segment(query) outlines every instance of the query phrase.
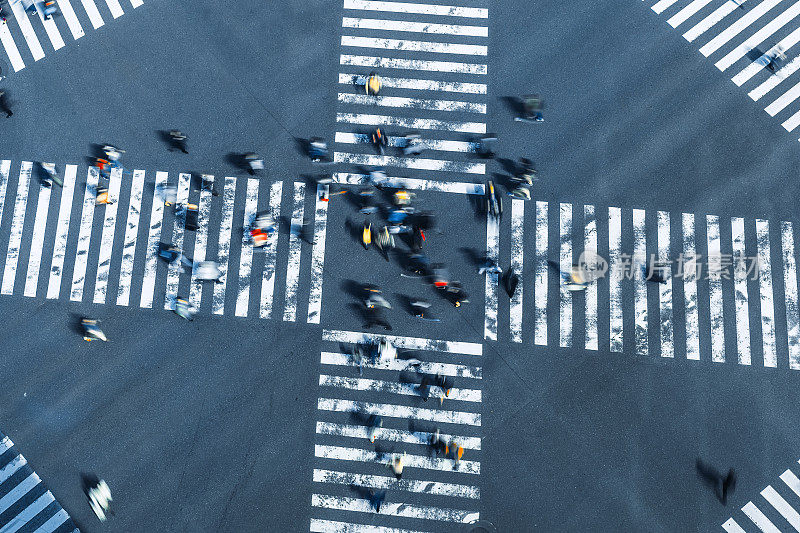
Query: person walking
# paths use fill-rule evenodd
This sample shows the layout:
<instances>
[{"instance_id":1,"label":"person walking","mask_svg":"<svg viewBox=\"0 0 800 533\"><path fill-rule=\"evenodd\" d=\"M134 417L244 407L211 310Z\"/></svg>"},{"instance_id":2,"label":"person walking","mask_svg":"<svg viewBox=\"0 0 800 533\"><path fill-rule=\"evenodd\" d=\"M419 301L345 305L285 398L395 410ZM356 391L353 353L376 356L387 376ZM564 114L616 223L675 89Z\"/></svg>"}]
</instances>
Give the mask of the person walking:
<instances>
[{"instance_id":1,"label":"person walking","mask_svg":"<svg viewBox=\"0 0 800 533\"><path fill-rule=\"evenodd\" d=\"M184 154L188 154L187 146L186 142L188 137L179 130L170 130L169 135L172 142L172 147L169 151L174 151L178 150L184 153Z\"/></svg>"},{"instance_id":2,"label":"person walking","mask_svg":"<svg viewBox=\"0 0 800 533\"><path fill-rule=\"evenodd\" d=\"M498 274L502 272L502 269L497 265L496 261L492 259L487 257L482 265L479 267L478 274L481 275L488 273Z\"/></svg>"},{"instance_id":3,"label":"person walking","mask_svg":"<svg viewBox=\"0 0 800 533\"><path fill-rule=\"evenodd\" d=\"M386 490L378 491L374 489L370 489L369 496L369 501L370 505L374 508L376 513L380 513L380 508L386 497Z\"/></svg>"},{"instance_id":4,"label":"person walking","mask_svg":"<svg viewBox=\"0 0 800 533\"><path fill-rule=\"evenodd\" d=\"M401 479L404 466L404 460L406 456L405 452L401 455L395 454L390 462L388 466L389 466L395 475L396 479L400 480Z\"/></svg>"},{"instance_id":5,"label":"person walking","mask_svg":"<svg viewBox=\"0 0 800 533\"><path fill-rule=\"evenodd\" d=\"M0 91L0 110L6 113L6 118L10 118L13 114L10 108L6 91L2 90L4 91Z\"/></svg>"}]
</instances>

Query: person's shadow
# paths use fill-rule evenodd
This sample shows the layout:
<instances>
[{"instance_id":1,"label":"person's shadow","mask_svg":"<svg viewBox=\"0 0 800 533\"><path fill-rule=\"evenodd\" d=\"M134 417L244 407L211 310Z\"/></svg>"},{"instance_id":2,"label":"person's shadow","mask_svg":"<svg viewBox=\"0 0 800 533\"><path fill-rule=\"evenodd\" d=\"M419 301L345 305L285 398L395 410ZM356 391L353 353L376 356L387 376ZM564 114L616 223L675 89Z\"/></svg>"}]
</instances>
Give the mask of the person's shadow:
<instances>
[{"instance_id":1,"label":"person's shadow","mask_svg":"<svg viewBox=\"0 0 800 533\"><path fill-rule=\"evenodd\" d=\"M722 501L721 489L723 477L721 473L713 467L705 463L700 459L696 459L696 468L697 472L704 484L710 488L714 493L715 497L719 500Z\"/></svg>"}]
</instances>

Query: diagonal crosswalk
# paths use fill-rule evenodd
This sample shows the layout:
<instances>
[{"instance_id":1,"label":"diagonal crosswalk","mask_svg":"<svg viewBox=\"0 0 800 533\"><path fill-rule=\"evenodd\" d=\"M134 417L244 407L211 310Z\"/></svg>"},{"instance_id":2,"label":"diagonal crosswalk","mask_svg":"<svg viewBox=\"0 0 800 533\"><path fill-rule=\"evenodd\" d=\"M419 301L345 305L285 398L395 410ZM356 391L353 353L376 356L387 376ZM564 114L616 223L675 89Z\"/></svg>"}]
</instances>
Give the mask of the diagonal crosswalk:
<instances>
[{"instance_id":1,"label":"diagonal crosswalk","mask_svg":"<svg viewBox=\"0 0 800 533\"><path fill-rule=\"evenodd\" d=\"M15 533L19 531L29 531L39 533L78 533L78 530L65 510L61 507L52 494L20 453L16 449L9 437L0 434L0 487L0 530L4 533Z\"/></svg>"},{"instance_id":2,"label":"diagonal crosswalk","mask_svg":"<svg viewBox=\"0 0 800 533\"><path fill-rule=\"evenodd\" d=\"M202 176L204 185L198 189L191 174L114 169L108 181L108 192L115 202L97 205L98 170L94 167L82 168L69 164L57 168L64 187L46 186L39 178L39 165L25 160L14 166L10 160L0 160L0 223L6 228L0 241L0 295L155 308L172 309L175 297L186 296L203 313L241 317L278 318L293 322L308 299L309 322L319 321L328 205L321 190L316 191L313 211L306 216L306 183L265 182L254 178ZM171 243L194 261L212 260L218 263L223 277L212 287L199 282L191 268L186 273L178 261L168 265L157 256L160 245ZM277 222L284 216L288 221L262 250L253 248L248 229L259 211L269 211ZM301 258L309 252L313 258L311 290L307 295L299 279L308 272L301 269ZM299 227L307 217L314 221L314 244L305 245L299 237ZM197 204L199 223L195 231L186 228L183 205ZM167 187L177 187L177 205L165 205L163 193ZM293 195L284 201L284 189Z\"/></svg>"},{"instance_id":3,"label":"diagonal crosswalk","mask_svg":"<svg viewBox=\"0 0 800 533\"><path fill-rule=\"evenodd\" d=\"M740 509L745 516L737 519L732 517L722 524L722 528L729 533L742 533L747 531L744 526L754 525L761 531L767 533L777 533L791 530L800 531L800 513L796 510L800 503L800 480L790 468L780 475L781 482L774 486L768 485L760 494L766 503L750 501Z\"/></svg>"},{"instance_id":4,"label":"diagonal crosswalk","mask_svg":"<svg viewBox=\"0 0 800 533\"><path fill-rule=\"evenodd\" d=\"M719 71L733 73L731 80L738 86L744 86L753 101L766 101L764 109L771 116L777 116L785 130L792 132L800 125L800 80L793 76L800 66L800 50L796 47L800 39L800 2L784 0L729 0L722 2L718 0L660 0L651 6L655 13L669 16L667 23L672 27L683 31L683 36L688 42L698 43L700 53L712 60Z\"/></svg>"}]
</instances>

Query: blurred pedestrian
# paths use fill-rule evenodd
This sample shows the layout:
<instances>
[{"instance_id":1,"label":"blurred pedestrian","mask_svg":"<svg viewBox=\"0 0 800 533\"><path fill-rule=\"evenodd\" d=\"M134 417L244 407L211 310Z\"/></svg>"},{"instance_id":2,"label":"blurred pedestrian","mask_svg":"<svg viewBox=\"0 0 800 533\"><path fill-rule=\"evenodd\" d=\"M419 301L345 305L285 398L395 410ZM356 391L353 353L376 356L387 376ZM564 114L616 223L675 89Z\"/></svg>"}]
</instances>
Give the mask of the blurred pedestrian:
<instances>
[{"instance_id":1,"label":"blurred pedestrian","mask_svg":"<svg viewBox=\"0 0 800 533\"><path fill-rule=\"evenodd\" d=\"M195 265L194 272L196 280L201 281L213 281L216 283L221 283L222 281L223 274L218 264L214 261L201 261Z\"/></svg>"},{"instance_id":2,"label":"blurred pedestrian","mask_svg":"<svg viewBox=\"0 0 800 533\"><path fill-rule=\"evenodd\" d=\"M368 434L369 440L374 443L376 435L377 430L383 427L383 418L375 414L371 414L367 420Z\"/></svg>"},{"instance_id":3,"label":"blurred pedestrian","mask_svg":"<svg viewBox=\"0 0 800 533\"><path fill-rule=\"evenodd\" d=\"M380 512L380 508L386 497L386 490L377 491L374 489L370 489L369 496L369 501L371 506L374 507L376 512L378 513Z\"/></svg>"},{"instance_id":4,"label":"blurred pedestrian","mask_svg":"<svg viewBox=\"0 0 800 533\"><path fill-rule=\"evenodd\" d=\"M431 436L429 443L433 451L436 456L442 455L446 455L448 447L445 441L441 438L440 429L436 428L435 432Z\"/></svg>"},{"instance_id":5,"label":"blurred pedestrian","mask_svg":"<svg viewBox=\"0 0 800 533\"><path fill-rule=\"evenodd\" d=\"M479 275L483 275L485 273L491 273L498 274L502 272L502 269L498 266L496 261L488 257L487 257L482 265L480 266L478 271Z\"/></svg>"},{"instance_id":6,"label":"blurred pedestrian","mask_svg":"<svg viewBox=\"0 0 800 533\"><path fill-rule=\"evenodd\" d=\"M309 244L314 244L315 240L313 232L313 225L310 219L306 217L299 226L297 231L297 235L299 239Z\"/></svg>"},{"instance_id":7,"label":"blurred pedestrian","mask_svg":"<svg viewBox=\"0 0 800 533\"><path fill-rule=\"evenodd\" d=\"M366 356L364 346L360 344L355 344L353 348L352 353L353 364L358 367L360 377L363 374L363 369L365 362Z\"/></svg>"},{"instance_id":8,"label":"blurred pedestrian","mask_svg":"<svg viewBox=\"0 0 800 533\"><path fill-rule=\"evenodd\" d=\"M364 325L364 329L369 329L377 325L382 326L386 330L391 332L392 328L388 321L386 320L381 311L377 306L372 308L367 308L365 313L366 317L366 322Z\"/></svg>"},{"instance_id":9,"label":"blurred pedestrian","mask_svg":"<svg viewBox=\"0 0 800 533\"><path fill-rule=\"evenodd\" d=\"M308 151L312 162L321 162L329 158L329 153L327 145L321 137L314 137L309 140Z\"/></svg>"},{"instance_id":10,"label":"blurred pedestrian","mask_svg":"<svg viewBox=\"0 0 800 533\"><path fill-rule=\"evenodd\" d=\"M380 128L376 128L371 135L371 139L373 144L380 155L382 155L385 153L385 149L388 145L388 139L386 135Z\"/></svg>"},{"instance_id":11,"label":"blurred pedestrian","mask_svg":"<svg viewBox=\"0 0 800 533\"><path fill-rule=\"evenodd\" d=\"M108 190L108 188L104 187L97 187L96 192L96 205L106 204L107 205L115 203L115 200L111 196Z\"/></svg>"},{"instance_id":12,"label":"blurred pedestrian","mask_svg":"<svg viewBox=\"0 0 800 533\"><path fill-rule=\"evenodd\" d=\"M8 99L6 91L2 90L0 93L0 110L6 113L6 117L9 118L13 115L13 113L10 108Z\"/></svg>"},{"instance_id":13,"label":"blurred pedestrian","mask_svg":"<svg viewBox=\"0 0 800 533\"><path fill-rule=\"evenodd\" d=\"M396 479L401 480L402 474L404 467L404 460L406 456L405 452L401 455L393 455L393 457L389 464L389 466L395 475Z\"/></svg>"},{"instance_id":14,"label":"blurred pedestrian","mask_svg":"<svg viewBox=\"0 0 800 533\"><path fill-rule=\"evenodd\" d=\"M502 277L503 286L509 298L513 297L515 291L518 285L519 277L514 271L512 267L509 267L506 271Z\"/></svg>"},{"instance_id":15,"label":"blurred pedestrian","mask_svg":"<svg viewBox=\"0 0 800 533\"><path fill-rule=\"evenodd\" d=\"M257 153L251 152L243 155L244 159L248 166L248 171L250 175L255 175L257 171L264 170L264 161Z\"/></svg>"},{"instance_id":16,"label":"blurred pedestrian","mask_svg":"<svg viewBox=\"0 0 800 533\"><path fill-rule=\"evenodd\" d=\"M409 133L404 136L404 142L403 151L404 155L408 155L417 156L421 154L424 149L424 145L420 142L421 136L416 133Z\"/></svg>"},{"instance_id":17,"label":"blurred pedestrian","mask_svg":"<svg viewBox=\"0 0 800 533\"><path fill-rule=\"evenodd\" d=\"M488 134L480 138L476 151L479 156L486 159L492 159L496 156L494 148L497 138L494 134Z\"/></svg>"},{"instance_id":18,"label":"blurred pedestrian","mask_svg":"<svg viewBox=\"0 0 800 533\"><path fill-rule=\"evenodd\" d=\"M188 155L187 144L187 136L178 130L170 130L169 134L172 144L172 148L169 150L172 151L178 150Z\"/></svg>"},{"instance_id":19,"label":"blurred pedestrian","mask_svg":"<svg viewBox=\"0 0 800 533\"><path fill-rule=\"evenodd\" d=\"M453 469L457 469L464 452L463 446L460 446L454 439L449 442L446 448L446 455L454 460L454 464Z\"/></svg>"}]
</instances>

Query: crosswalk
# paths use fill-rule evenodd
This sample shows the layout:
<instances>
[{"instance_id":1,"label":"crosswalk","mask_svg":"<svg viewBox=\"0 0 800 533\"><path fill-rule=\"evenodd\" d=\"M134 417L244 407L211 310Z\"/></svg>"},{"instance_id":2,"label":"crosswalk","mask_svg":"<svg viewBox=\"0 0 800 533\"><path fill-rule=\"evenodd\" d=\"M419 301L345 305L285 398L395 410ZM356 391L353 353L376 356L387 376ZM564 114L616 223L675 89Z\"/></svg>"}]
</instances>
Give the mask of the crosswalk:
<instances>
[{"instance_id":1,"label":"crosswalk","mask_svg":"<svg viewBox=\"0 0 800 533\"><path fill-rule=\"evenodd\" d=\"M174 298L185 295L202 313L294 321L302 310L308 312L307 322L318 323L321 299L327 207L323 199L325 186L307 192L306 182L269 182L251 178L203 176L205 186L198 185L198 176L181 173L112 170L107 189L115 203L96 205L96 192L99 176L96 167L89 167L79 174L77 165L68 164L60 167L64 187L46 187L39 178L37 166L26 160L12 167L11 160L0 160L0 222L9 238L4 252L0 247L0 294L148 308L172 309ZM219 263L223 276L213 287L198 282L195 272L184 272L178 261L168 265L157 257L160 243L171 243L196 262L210 259ZM259 211L269 211L277 222L285 217L277 234L262 250L254 250L247 229ZM164 190L177 186L177 205L196 204L199 222L197 231L186 231L182 210L164 205ZM312 248L311 287L308 294L300 293L301 260ZM304 244L298 229L307 217L314 220L315 244ZM307 193L314 192L314 212L307 215ZM275 284L281 267L285 273L283 291ZM276 293L282 292L283 299L276 303ZM307 309L299 305L308 300Z\"/></svg>"},{"instance_id":2,"label":"crosswalk","mask_svg":"<svg viewBox=\"0 0 800 533\"><path fill-rule=\"evenodd\" d=\"M102 3L91 0L80 0L80 8L74 8L69 0L58 0L57 5L59 11L57 15L47 18L39 7L35 15L28 15L21 0L11 0L8 4L11 14L6 13L6 23L0 22L0 43L14 71L18 72L26 67L26 62L37 61L45 57L45 49L55 51L65 47L64 33L70 35L74 41L85 35L84 27L91 25L94 30L104 25L107 20L120 18L125 12L119 0L106 0ZM130 9L134 9L142 5L142 0L128 0L125 4L130 4Z\"/></svg>"},{"instance_id":3,"label":"crosswalk","mask_svg":"<svg viewBox=\"0 0 800 533\"><path fill-rule=\"evenodd\" d=\"M14 533L21 531L39 533L78 533L76 526L23 456L16 449L9 437L0 434L0 532L5 533Z\"/></svg>"},{"instance_id":4,"label":"crosswalk","mask_svg":"<svg viewBox=\"0 0 800 533\"><path fill-rule=\"evenodd\" d=\"M326 349L320 353L318 413L316 427L314 483L310 532L389 532L447 531L451 523L464 524L479 520L482 376L482 344L380 335L325 329L322 339ZM416 372L448 376L455 380L449 396L440 403L432 393L430 400L423 403L416 386L404 377ZM375 343L384 338L393 343L400 352L399 358L381 362L367 359L361 369L348 351L353 343ZM465 449L462 460L433 456L428 444L436 428L440 428L442 439L447 442L455 441ZM386 490L386 499L378 513L368 500L369 489ZM374 444L370 440L366 420L371 414L383 418L383 425L376 430ZM404 461L403 477L396 479L388 465L392 458L403 454Z\"/></svg>"},{"instance_id":5,"label":"crosswalk","mask_svg":"<svg viewBox=\"0 0 800 533\"><path fill-rule=\"evenodd\" d=\"M779 476L782 483L767 486L760 494L767 504L750 501L740 509L746 515L737 521L734 517L729 518L721 527L728 533L746 533L747 529L741 526L749 527L751 523L764 533L778 533L791 530L800 531L800 513L795 509L800 506L800 480L791 469L788 469Z\"/></svg>"},{"instance_id":6,"label":"crosswalk","mask_svg":"<svg viewBox=\"0 0 800 533\"><path fill-rule=\"evenodd\" d=\"M765 111L771 116L777 116L785 130L792 132L800 125L800 102L796 102L800 92L800 77L791 77L800 67L800 56L797 45L800 40L800 3L789 0L659 0L652 5L653 12L668 16L667 23L672 27L680 30L687 42L700 44L699 52L712 60L720 71L733 73L731 80L738 86L747 88L751 100L766 102ZM777 61L772 59L781 55L785 56Z\"/></svg>"}]
</instances>

